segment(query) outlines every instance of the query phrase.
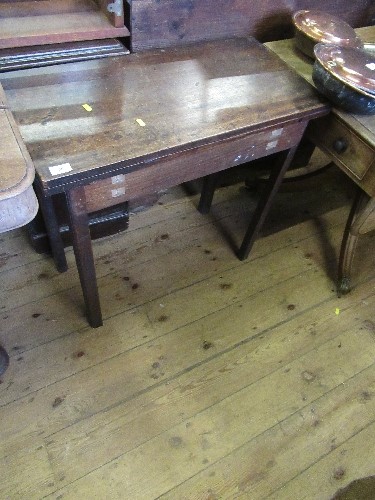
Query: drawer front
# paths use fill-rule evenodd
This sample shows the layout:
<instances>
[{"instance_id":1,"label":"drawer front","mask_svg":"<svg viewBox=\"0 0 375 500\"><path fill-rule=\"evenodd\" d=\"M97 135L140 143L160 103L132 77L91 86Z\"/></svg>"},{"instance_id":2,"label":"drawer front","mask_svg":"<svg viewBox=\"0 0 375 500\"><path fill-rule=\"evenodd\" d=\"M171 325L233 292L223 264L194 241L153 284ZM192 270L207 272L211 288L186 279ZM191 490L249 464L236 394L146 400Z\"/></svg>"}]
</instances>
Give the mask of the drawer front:
<instances>
[{"instance_id":1,"label":"drawer front","mask_svg":"<svg viewBox=\"0 0 375 500\"><path fill-rule=\"evenodd\" d=\"M248 134L235 138L218 141L214 143L160 158L135 171L126 174L120 173L112 177L97 181L85 186L87 209L90 212L114 205L129 200L133 200L158 191L207 175L281 151L288 149L299 143L306 126L306 122L302 121L282 126L276 126L256 133Z\"/></svg>"},{"instance_id":2,"label":"drawer front","mask_svg":"<svg viewBox=\"0 0 375 500\"><path fill-rule=\"evenodd\" d=\"M370 168L374 163L374 151L371 146L356 135L354 131L332 115L330 116L315 120L310 123L307 132L308 137L320 148L329 155L338 166L358 180L362 180Z\"/></svg>"}]
</instances>

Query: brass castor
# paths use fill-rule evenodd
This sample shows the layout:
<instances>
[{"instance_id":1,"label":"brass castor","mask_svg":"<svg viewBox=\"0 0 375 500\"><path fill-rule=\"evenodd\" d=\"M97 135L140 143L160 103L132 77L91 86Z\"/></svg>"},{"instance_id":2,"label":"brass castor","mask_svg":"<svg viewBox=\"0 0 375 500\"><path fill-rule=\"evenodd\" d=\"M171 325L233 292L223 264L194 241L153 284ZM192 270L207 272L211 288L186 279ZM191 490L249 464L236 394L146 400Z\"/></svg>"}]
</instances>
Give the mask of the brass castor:
<instances>
[{"instance_id":1,"label":"brass castor","mask_svg":"<svg viewBox=\"0 0 375 500\"><path fill-rule=\"evenodd\" d=\"M0 346L0 376L5 372L9 364L9 357L6 351L3 347Z\"/></svg>"},{"instance_id":2,"label":"brass castor","mask_svg":"<svg viewBox=\"0 0 375 500\"><path fill-rule=\"evenodd\" d=\"M337 290L338 296L344 295L348 294L351 290L351 282L350 278L346 277L342 277L339 281Z\"/></svg>"}]
</instances>

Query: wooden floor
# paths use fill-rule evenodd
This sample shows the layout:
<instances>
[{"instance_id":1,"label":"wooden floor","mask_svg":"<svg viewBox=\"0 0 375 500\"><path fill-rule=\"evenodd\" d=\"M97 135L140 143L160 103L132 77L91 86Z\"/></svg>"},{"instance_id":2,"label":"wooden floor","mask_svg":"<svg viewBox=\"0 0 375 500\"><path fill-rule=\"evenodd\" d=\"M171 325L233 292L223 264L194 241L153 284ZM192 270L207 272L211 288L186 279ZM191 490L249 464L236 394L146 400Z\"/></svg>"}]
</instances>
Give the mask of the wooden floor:
<instances>
[{"instance_id":1,"label":"wooden floor","mask_svg":"<svg viewBox=\"0 0 375 500\"><path fill-rule=\"evenodd\" d=\"M210 215L202 216L196 210L198 196L179 187L165 193L153 207L133 214L128 232L93 243L105 322L103 328L89 329L82 310L82 298L71 248L67 251L70 270L59 276L50 258L33 252L22 230L1 235L0 260L0 341L11 355L11 363L0 384L0 499L52 498L59 499L259 499L328 499L351 480L375 474L375 235L364 235L359 246L355 269L355 290L339 299L334 291L339 245L354 189L335 167L296 187L284 185L249 259L240 263L233 254L232 245L239 245L256 196L240 184L219 188Z\"/></svg>"}]
</instances>

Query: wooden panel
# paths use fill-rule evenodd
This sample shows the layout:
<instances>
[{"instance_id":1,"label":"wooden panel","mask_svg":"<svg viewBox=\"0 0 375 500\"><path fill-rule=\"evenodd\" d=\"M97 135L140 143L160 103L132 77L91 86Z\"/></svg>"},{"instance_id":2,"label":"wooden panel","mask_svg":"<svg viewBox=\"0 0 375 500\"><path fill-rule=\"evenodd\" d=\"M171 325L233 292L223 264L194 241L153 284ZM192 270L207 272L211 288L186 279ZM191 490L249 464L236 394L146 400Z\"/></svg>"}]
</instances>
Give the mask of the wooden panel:
<instances>
[{"instance_id":1,"label":"wooden panel","mask_svg":"<svg viewBox=\"0 0 375 500\"><path fill-rule=\"evenodd\" d=\"M58 2L50 0L39 0L35 1L25 0L13 0L7 1L1 0L0 3L1 14L5 17L27 17L45 15L68 14L78 12L89 12L93 10L98 10L94 3L94 0L59 0Z\"/></svg>"},{"instance_id":2,"label":"wooden panel","mask_svg":"<svg viewBox=\"0 0 375 500\"><path fill-rule=\"evenodd\" d=\"M298 143L304 131L305 123L301 122L296 122L283 127L274 127L256 134L245 135L240 138L224 141L175 155L151 165L147 168L124 175L119 175L100 181L85 186L86 200L88 212L98 210L104 207L113 205L125 200L133 200L154 192L234 166L290 148Z\"/></svg>"},{"instance_id":3,"label":"wooden panel","mask_svg":"<svg viewBox=\"0 0 375 500\"><path fill-rule=\"evenodd\" d=\"M94 3L90 0L78 1L69 0L57 3L50 0L45 0L41 2L34 2L0 3L0 48L22 47L23 46L65 42L129 36L128 28L123 27L115 28L111 23L104 12Z\"/></svg>"},{"instance_id":4,"label":"wooden panel","mask_svg":"<svg viewBox=\"0 0 375 500\"><path fill-rule=\"evenodd\" d=\"M292 35L291 14L301 9L317 8L316 3L308 0L291 0L287 2L280 0L236 0L229 2L225 0L185 0L181 1L169 0L132 0L131 5L131 16L132 48L136 51L152 47L164 47L198 40L251 35L262 41L281 39ZM371 14L370 9L374 9L372 0L327 0L324 4L324 10L339 16L355 27L371 24Z\"/></svg>"}]
</instances>

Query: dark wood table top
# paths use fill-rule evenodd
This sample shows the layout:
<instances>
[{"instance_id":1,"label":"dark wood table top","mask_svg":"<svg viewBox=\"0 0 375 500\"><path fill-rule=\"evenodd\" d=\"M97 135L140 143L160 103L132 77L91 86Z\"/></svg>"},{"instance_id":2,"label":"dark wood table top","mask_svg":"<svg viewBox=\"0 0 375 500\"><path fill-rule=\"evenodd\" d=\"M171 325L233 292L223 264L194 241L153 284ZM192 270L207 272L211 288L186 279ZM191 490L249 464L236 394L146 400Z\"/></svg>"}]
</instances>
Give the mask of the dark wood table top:
<instances>
[{"instance_id":1,"label":"dark wood table top","mask_svg":"<svg viewBox=\"0 0 375 500\"><path fill-rule=\"evenodd\" d=\"M46 192L52 193L68 189L71 182L87 183L97 178L113 175L120 170L131 171L171 154L216 142L222 139L305 118L313 118L329 112L329 104L319 98L315 90L274 54L253 38L238 38L187 45L183 47L148 51L127 56L4 73L0 78L10 105L35 166L38 178ZM85 103L90 106L89 111L84 108Z\"/></svg>"}]
</instances>

